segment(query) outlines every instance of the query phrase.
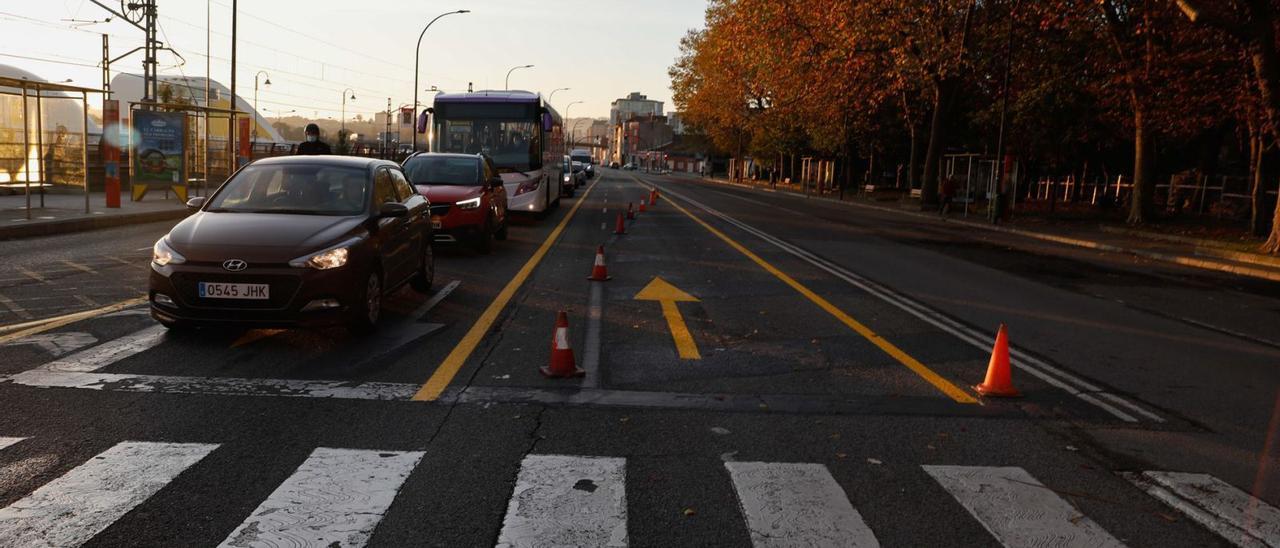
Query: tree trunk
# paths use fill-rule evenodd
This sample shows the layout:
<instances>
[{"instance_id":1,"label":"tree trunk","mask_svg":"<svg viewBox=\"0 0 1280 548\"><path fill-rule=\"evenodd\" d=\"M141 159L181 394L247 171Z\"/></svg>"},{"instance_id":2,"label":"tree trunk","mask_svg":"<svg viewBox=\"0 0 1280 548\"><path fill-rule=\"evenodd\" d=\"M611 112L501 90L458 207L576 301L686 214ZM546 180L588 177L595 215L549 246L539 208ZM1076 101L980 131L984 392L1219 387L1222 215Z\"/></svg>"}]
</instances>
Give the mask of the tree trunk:
<instances>
[{"instance_id":1,"label":"tree trunk","mask_svg":"<svg viewBox=\"0 0 1280 548\"><path fill-rule=\"evenodd\" d=\"M1138 225L1147 221L1150 216L1151 191L1152 187L1147 171L1147 164L1149 148L1149 139L1144 114L1141 109L1135 109L1133 114L1134 124L1134 163L1132 187L1130 198L1130 209L1127 223L1131 225Z\"/></svg>"},{"instance_id":2,"label":"tree trunk","mask_svg":"<svg viewBox=\"0 0 1280 548\"><path fill-rule=\"evenodd\" d=\"M913 122L909 129L910 142L907 169L907 189L915 189L917 185L918 163L918 155L919 141L917 128Z\"/></svg>"},{"instance_id":3,"label":"tree trunk","mask_svg":"<svg viewBox=\"0 0 1280 548\"><path fill-rule=\"evenodd\" d=\"M938 205L939 173L939 162L944 144L945 107L949 96L949 85L946 81L935 84L933 105L928 142L924 159L923 176L921 191L922 210L932 210Z\"/></svg>"},{"instance_id":4,"label":"tree trunk","mask_svg":"<svg viewBox=\"0 0 1280 548\"><path fill-rule=\"evenodd\" d=\"M1258 28L1255 39L1249 46L1251 60L1254 68L1262 106L1265 111L1273 133L1280 131L1280 98L1277 94L1277 87L1280 87L1280 69L1274 44L1275 34L1272 25L1272 19L1268 17L1265 25L1254 25ZM1280 199L1278 199L1272 217L1270 235L1261 249L1264 253L1280 254ZM1272 15L1268 6L1254 9L1265 10L1266 15ZM1259 191L1265 196L1265 187ZM1255 17L1263 14L1255 12Z\"/></svg>"}]
</instances>

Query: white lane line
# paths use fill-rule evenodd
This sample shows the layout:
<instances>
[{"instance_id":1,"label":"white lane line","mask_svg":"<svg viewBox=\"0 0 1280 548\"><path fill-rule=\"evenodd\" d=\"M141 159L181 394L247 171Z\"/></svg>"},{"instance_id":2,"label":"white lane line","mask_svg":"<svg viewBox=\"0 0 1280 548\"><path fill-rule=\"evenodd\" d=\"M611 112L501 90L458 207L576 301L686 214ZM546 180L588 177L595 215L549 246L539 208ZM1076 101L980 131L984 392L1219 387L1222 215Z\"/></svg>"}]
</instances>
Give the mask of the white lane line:
<instances>
[{"instance_id":1,"label":"white lane line","mask_svg":"<svg viewBox=\"0 0 1280 548\"><path fill-rule=\"evenodd\" d=\"M1247 547L1280 547L1280 510L1211 475L1177 472L1147 471L1140 474L1124 474L1127 479L1153 496L1208 528L1236 546Z\"/></svg>"},{"instance_id":2,"label":"white lane line","mask_svg":"<svg viewBox=\"0 0 1280 548\"><path fill-rule=\"evenodd\" d=\"M424 452L403 452L326 448L315 449L302 465L246 518L244 522L218 546L223 547L266 546L318 546L333 547L362 546L367 542L406 479L423 456Z\"/></svg>"},{"instance_id":3,"label":"white lane line","mask_svg":"<svg viewBox=\"0 0 1280 548\"><path fill-rule=\"evenodd\" d=\"M791 546L878 547L879 542L825 466L818 464L794 463L726 462L725 466L730 474L754 546L758 548Z\"/></svg>"},{"instance_id":4,"label":"white lane line","mask_svg":"<svg viewBox=\"0 0 1280 548\"><path fill-rule=\"evenodd\" d=\"M71 547L83 544L165 486L182 472L214 450L218 445L170 443L124 442L114 446L0 511L0 546L47 547Z\"/></svg>"},{"instance_id":5,"label":"white lane line","mask_svg":"<svg viewBox=\"0 0 1280 548\"><path fill-rule=\"evenodd\" d=\"M92 274L97 274L97 271L90 267L86 265L79 263L67 260L62 260L60 262L77 270Z\"/></svg>"},{"instance_id":6,"label":"white lane line","mask_svg":"<svg viewBox=\"0 0 1280 548\"><path fill-rule=\"evenodd\" d=\"M119 374L94 372L53 371L42 369L34 369L10 376L6 380L21 385L43 388L70 388L129 392L253 396L299 397L368 400L410 400L419 388L418 384L367 382L354 384L350 381L176 376Z\"/></svg>"},{"instance_id":7,"label":"white lane line","mask_svg":"<svg viewBox=\"0 0 1280 548\"><path fill-rule=\"evenodd\" d=\"M0 450L15 444L22 441L27 438L21 437L0 437Z\"/></svg>"},{"instance_id":8,"label":"white lane line","mask_svg":"<svg viewBox=\"0 0 1280 548\"><path fill-rule=\"evenodd\" d=\"M45 277L40 274L27 269L22 267L17 267L16 270L29 278L41 283L48 283L48 281Z\"/></svg>"},{"instance_id":9,"label":"white lane line","mask_svg":"<svg viewBox=\"0 0 1280 548\"><path fill-rule=\"evenodd\" d=\"M156 346L163 342L166 330L163 326L155 325L137 332L115 339L43 365L31 371L59 372L92 372L129 357L138 354Z\"/></svg>"},{"instance_id":10,"label":"white lane line","mask_svg":"<svg viewBox=\"0 0 1280 548\"><path fill-rule=\"evenodd\" d=\"M869 280L825 259L748 225L677 192L663 189L667 192L797 257L936 327L985 352L990 350L989 336L961 324L930 308L876 282ZM1119 396L1106 392L1101 388L1059 368L1052 366L1015 347L1010 349L1014 365L1047 383L1095 406L1126 422L1139 422L1133 414L1138 414L1154 422L1165 422L1163 418ZM1127 412L1099 399L1104 398L1114 404L1127 408Z\"/></svg>"},{"instance_id":11,"label":"white lane line","mask_svg":"<svg viewBox=\"0 0 1280 548\"><path fill-rule=\"evenodd\" d=\"M616 458L550 455L529 455L523 460L496 547L573 546L600 546L621 547L628 545L625 491L625 459Z\"/></svg>"},{"instance_id":12,"label":"white lane line","mask_svg":"<svg viewBox=\"0 0 1280 548\"><path fill-rule=\"evenodd\" d=\"M420 320L425 319L425 316L453 292L461 284L461 280L454 280L441 288L427 301L417 309L410 314L410 317L415 320Z\"/></svg>"},{"instance_id":13,"label":"white lane line","mask_svg":"<svg viewBox=\"0 0 1280 548\"><path fill-rule=\"evenodd\" d=\"M1034 478L1022 468L1012 467L950 466L924 465L923 469L945 489L1003 545L1020 547L1041 546L1092 548L1099 547L1124 547L1122 543Z\"/></svg>"},{"instance_id":14,"label":"white lane line","mask_svg":"<svg viewBox=\"0 0 1280 548\"><path fill-rule=\"evenodd\" d=\"M69 353L97 343L98 339L91 334L83 332L58 332L54 333L45 333L33 335L10 341L0 343L0 347L31 345L37 346L48 352L55 357L59 357Z\"/></svg>"},{"instance_id":15,"label":"white lane line","mask_svg":"<svg viewBox=\"0 0 1280 548\"><path fill-rule=\"evenodd\" d=\"M587 320L583 350L582 368L585 372L582 382L582 388L595 388L599 386L599 370L601 347L601 331L603 295L604 291L603 283L591 283L590 296L587 313Z\"/></svg>"},{"instance_id":16,"label":"white lane line","mask_svg":"<svg viewBox=\"0 0 1280 548\"><path fill-rule=\"evenodd\" d=\"M34 318L27 310L6 296L0 294L0 305L2 305L12 313L25 320L30 320Z\"/></svg>"}]
</instances>

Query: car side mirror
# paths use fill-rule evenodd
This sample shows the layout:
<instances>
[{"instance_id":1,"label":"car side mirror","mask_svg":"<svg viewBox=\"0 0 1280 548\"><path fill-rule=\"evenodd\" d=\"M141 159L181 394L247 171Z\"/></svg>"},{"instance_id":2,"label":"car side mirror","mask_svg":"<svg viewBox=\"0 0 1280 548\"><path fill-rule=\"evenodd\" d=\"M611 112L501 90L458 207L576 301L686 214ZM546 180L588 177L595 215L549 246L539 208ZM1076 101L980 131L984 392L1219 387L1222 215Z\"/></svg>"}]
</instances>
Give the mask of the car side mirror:
<instances>
[{"instance_id":1,"label":"car side mirror","mask_svg":"<svg viewBox=\"0 0 1280 548\"><path fill-rule=\"evenodd\" d=\"M502 177L494 177L489 180L489 185L494 188L502 187L504 184Z\"/></svg>"},{"instance_id":2,"label":"car side mirror","mask_svg":"<svg viewBox=\"0 0 1280 548\"><path fill-rule=\"evenodd\" d=\"M186 203L187 208L191 211L197 211L203 206L207 199L206 197L193 197L188 199Z\"/></svg>"},{"instance_id":3,"label":"car side mirror","mask_svg":"<svg viewBox=\"0 0 1280 548\"><path fill-rule=\"evenodd\" d=\"M387 218L406 217L409 213L408 207L400 203L389 202L381 205L379 211L379 218Z\"/></svg>"}]
</instances>

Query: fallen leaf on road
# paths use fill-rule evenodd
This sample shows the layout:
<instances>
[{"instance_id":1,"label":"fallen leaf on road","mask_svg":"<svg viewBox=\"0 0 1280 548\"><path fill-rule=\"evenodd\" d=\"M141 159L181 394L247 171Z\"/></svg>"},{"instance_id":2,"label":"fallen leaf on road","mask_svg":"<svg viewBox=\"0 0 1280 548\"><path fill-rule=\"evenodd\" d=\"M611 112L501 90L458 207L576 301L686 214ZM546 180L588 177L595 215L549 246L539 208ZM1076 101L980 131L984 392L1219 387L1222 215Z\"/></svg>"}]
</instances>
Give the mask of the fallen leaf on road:
<instances>
[{"instance_id":1,"label":"fallen leaf on road","mask_svg":"<svg viewBox=\"0 0 1280 548\"><path fill-rule=\"evenodd\" d=\"M710 428L711 432L718 435L724 435L731 434L729 430L722 427L715 426Z\"/></svg>"},{"instance_id":2,"label":"fallen leaf on road","mask_svg":"<svg viewBox=\"0 0 1280 548\"><path fill-rule=\"evenodd\" d=\"M629 417L623 417L619 419L619 422L623 422L624 423L629 421Z\"/></svg>"},{"instance_id":3,"label":"fallen leaf on road","mask_svg":"<svg viewBox=\"0 0 1280 548\"><path fill-rule=\"evenodd\" d=\"M869 464L876 465L882 465L883 463L881 460L873 458L867 458L866 460Z\"/></svg>"},{"instance_id":4,"label":"fallen leaf on road","mask_svg":"<svg viewBox=\"0 0 1280 548\"><path fill-rule=\"evenodd\" d=\"M683 511L683 515L687 517L695 516L697 513L695 509L691 508L685 508Z\"/></svg>"},{"instance_id":5,"label":"fallen leaf on road","mask_svg":"<svg viewBox=\"0 0 1280 548\"><path fill-rule=\"evenodd\" d=\"M836 457L840 459L843 459L847 457L848 456L847 453L836 453Z\"/></svg>"},{"instance_id":6,"label":"fallen leaf on road","mask_svg":"<svg viewBox=\"0 0 1280 548\"><path fill-rule=\"evenodd\" d=\"M1067 451L1070 451L1075 452L1080 450L1076 447L1071 445L1068 445L1064 447Z\"/></svg>"}]
</instances>

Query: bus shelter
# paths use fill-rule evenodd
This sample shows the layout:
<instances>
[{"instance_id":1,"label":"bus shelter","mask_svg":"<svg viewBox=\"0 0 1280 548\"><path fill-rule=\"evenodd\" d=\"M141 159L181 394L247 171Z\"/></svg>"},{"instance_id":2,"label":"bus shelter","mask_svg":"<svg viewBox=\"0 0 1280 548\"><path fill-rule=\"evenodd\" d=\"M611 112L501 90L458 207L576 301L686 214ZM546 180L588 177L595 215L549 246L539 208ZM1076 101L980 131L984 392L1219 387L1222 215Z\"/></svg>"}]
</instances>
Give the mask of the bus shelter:
<instances>
[{"instance_id":1,"label":"bus shelter","mask_svg":"<svg viewBox=\"0 0 1280 548\"><path fill-rule=\"evenodd\" d=\"M31 219L33 186L39 195L40 207L44 207L44 190L58 185L83 188L85 213L90 212L89 177L89 132L88 95L105 93L101 89L7 77L0 77L0 188L11 190L21 189L26 194L26 216Z\"/></svg>"}]
</instances>

